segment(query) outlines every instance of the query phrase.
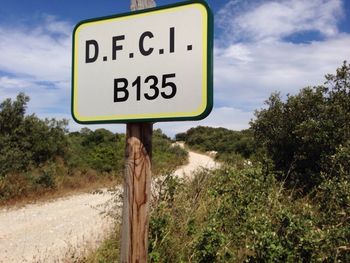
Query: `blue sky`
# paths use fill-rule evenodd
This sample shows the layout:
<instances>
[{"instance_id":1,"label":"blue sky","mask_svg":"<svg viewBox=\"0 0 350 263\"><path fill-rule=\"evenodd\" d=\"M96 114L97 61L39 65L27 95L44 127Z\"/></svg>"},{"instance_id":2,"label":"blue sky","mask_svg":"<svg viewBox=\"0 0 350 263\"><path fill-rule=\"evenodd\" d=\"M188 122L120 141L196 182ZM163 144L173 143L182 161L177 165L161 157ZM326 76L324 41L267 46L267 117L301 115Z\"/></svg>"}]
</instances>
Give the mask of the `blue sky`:
<instances>
[{"instance_id":1,"label":"blue sky","mask_svg":"<svg viewBox=\"0 0 350 263\"><path fill-rule=\"evenodd\" d=\"M209 117L199 122L176 122L155 124L155 128L161 128L169 135L184 131L191 127L199 125L219 126L237 130L248 128L250 120L254 117L254 110L262 108L264 102L273 91L280 91L282 95L297 93L302 87L323 84L325 73L332 73L345 60L350 61L350 0L344 0L225 0L207 0L214 13L215 38L214 43L214 109ZM71 43L72 31L75 24L85 19L120 13L129 12L130 0L49 0L1 0L0 15L0 100L10 97L14 98L21 90L30 96L29 113L35 113L40 117L70 118L70 130L78 130L84 126L74 123L70 116ZM89 125L91 129L102 127L115 131L125 132L125 125L110 124L108 125ZM161 6L181 1L167 0L158 0L156 5Z\"/></svg>"}]
</instances>

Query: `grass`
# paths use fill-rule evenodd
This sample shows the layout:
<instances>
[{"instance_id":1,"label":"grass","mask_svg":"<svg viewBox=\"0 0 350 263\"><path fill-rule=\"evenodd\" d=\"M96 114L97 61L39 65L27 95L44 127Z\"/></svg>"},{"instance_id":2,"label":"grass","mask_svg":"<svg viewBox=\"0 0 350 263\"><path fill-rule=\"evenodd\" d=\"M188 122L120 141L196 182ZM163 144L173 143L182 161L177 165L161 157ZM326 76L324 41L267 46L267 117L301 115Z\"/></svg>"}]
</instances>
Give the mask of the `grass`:
<instances>
[{"instance_id":1,"label":"grass","mask_svg":"<svg viewBox=\"0 0 350 263\"><path fill-rule=\"evenodd\" d=\"M107 188L112 187L121 183L121 175L110 173L100 173L92 169L80 171L79 170L69 171L64 165L57 163L44 166L22 174L9 174L4 177L0 178L0 207L9 206L19 206L35 202L43 202L57 198L83 192L87 192L102 188Z\"/></svg>"},{"instance_id":2,"label":"grass","mask_svg":"<svg viewBox=\"0 0 350 263\"><path fill-rule=\"evenodd\" d=\"M77 263L108 263L119 262L120 253L119 249L120 241L120 225L118 224L117 223L114 230L107 239L103 242L99 248L86 256L78 260Z\"/></svg>"}]
</instances>

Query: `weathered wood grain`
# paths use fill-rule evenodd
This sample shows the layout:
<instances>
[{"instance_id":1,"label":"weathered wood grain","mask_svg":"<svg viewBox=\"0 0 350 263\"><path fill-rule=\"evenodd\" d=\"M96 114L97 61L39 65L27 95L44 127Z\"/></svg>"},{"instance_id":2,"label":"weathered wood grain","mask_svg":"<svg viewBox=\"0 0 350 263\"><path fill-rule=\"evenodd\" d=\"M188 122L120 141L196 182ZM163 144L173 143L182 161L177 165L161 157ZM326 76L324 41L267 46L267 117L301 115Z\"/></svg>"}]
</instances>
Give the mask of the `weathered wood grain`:
<instances>
[{"instance_id":1,"label":"weathered wood grain","mask_svg":"<svg viewBox=\"0 0 350 263\"><path fill-rule=\"evenodd\" d=\"M127 125L126 149L125 153L126 162L124 184L123 211L121 249L121 263L142 263L147 261L148 237L149 215L150 183L151 185L151 164L152 142L152 135L153 125L150 123L132 123Z\"/></svg>"},{"instance_id":2,"label":"weathered wood grain","mask_svg":"<svg viewBox=\"0 0 350 263\"><path fill-rule=\"evenodd\" d=\"M132 11L139 10L141 10L147 8L155 7L156 5L155 1L153 0L131 0L131 7L130 7Z\"/></svg>"}]
</instances>

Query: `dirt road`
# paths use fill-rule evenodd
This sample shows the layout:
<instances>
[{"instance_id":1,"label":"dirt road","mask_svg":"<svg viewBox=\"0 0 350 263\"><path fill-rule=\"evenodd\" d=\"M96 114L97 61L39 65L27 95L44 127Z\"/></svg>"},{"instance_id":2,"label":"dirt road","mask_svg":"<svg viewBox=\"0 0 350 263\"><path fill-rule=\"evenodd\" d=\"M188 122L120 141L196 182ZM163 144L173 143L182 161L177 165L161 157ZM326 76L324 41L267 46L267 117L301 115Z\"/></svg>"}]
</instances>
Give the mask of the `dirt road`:
<instances>
[{"instance_id":1,"label":"dirt road","mask_svg":"<svg viewBox=\"0 0 350 263\"><path fill-rule=\"evenodd\" d=\"M190 151L189 154L189 160L188 164L182 167L181 167L174 172L174 176L175 175L180 178L186 177L188 178L192 178L193 173L198 169L201 167L209 169L213 169L218 167L218 163L215 162L211 157L201 154Z\"/></svg>"},{"instance_id":2,"label":"dirt road","mask_svg":"<svg viewBox=\"0 0 350 263\"><path fill-rule=\"evenodd\" d=\"M17 209L4 209L0 210L0 263L44 262L46 263L55 262L64 262L64 259L73 254L81 254L98 246L105 237L112 229L113 223L111 218L101 215L101 211L104 210L103 206L114 196L105 189L101 194L81 194L65 198L61 198L54 201L42 204L33 204ZM213 168L217 165L210 157L196 153L189 152L189 164L180 168L174 173L180 177L190 177L193 171L200 167Z\"/></svg>"}]
</instances>

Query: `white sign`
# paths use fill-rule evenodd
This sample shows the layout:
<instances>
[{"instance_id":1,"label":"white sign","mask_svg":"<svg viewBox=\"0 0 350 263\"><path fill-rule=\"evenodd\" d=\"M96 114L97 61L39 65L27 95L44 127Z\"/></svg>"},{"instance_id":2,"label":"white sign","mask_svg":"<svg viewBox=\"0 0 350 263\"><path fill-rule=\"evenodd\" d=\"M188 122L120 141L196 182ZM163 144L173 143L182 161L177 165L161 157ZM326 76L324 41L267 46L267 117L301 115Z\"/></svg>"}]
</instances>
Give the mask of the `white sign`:
<instances>
[{"instance_id":1,"label":"white sign","mask_svg":"<svg viewBox=\"0 0 350 263\"><path fill-rule=\"evenodd\" d=\"M73 35L72 115L77 122L84 123L130 122L137 121L160 121L188 119L202 119L210 113L212 106L212 23L210 11L205 3L201 1L194 2L122 15L84 21L76 25Z\"/></svg>"}]
</instances>

